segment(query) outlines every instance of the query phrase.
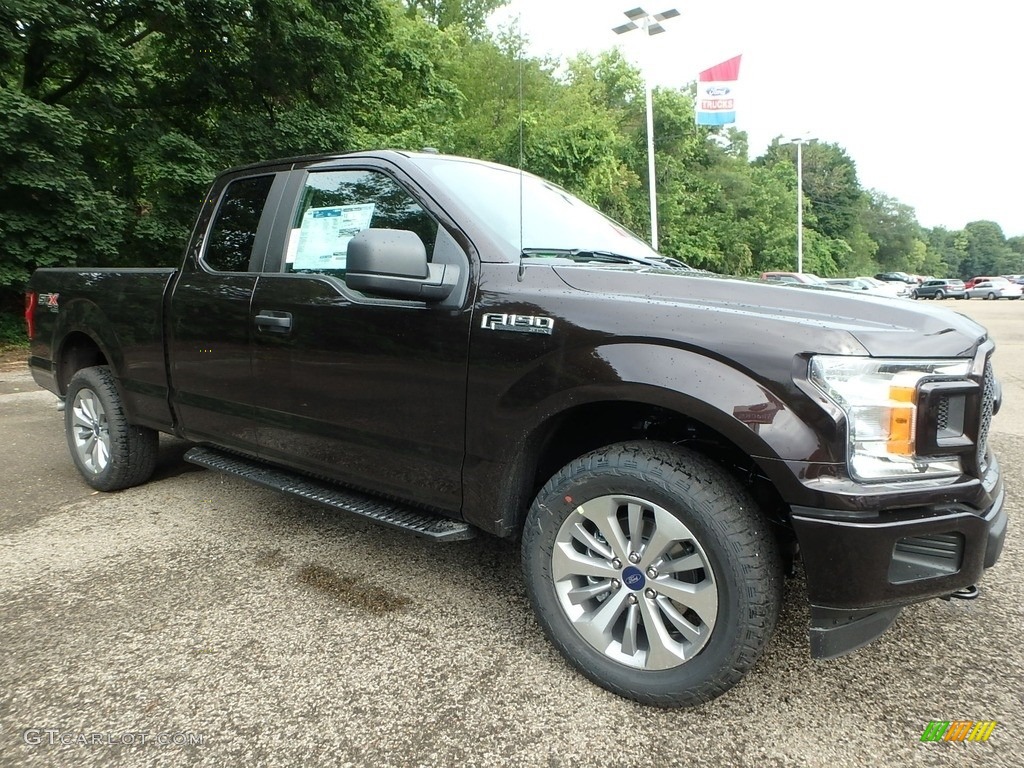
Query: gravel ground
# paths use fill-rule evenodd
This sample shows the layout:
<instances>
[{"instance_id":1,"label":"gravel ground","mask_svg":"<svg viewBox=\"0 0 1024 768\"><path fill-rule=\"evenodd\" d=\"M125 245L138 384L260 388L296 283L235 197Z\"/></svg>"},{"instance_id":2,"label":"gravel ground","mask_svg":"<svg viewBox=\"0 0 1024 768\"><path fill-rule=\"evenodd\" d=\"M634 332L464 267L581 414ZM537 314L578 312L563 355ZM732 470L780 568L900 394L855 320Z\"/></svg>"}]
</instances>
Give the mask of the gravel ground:
<instances>
[{"instance_id":1,"label":"gravel ground","mask_svg":"<svg viewBox=\"0 0 1024 768\"><path fill-rule=\"evenodd\" d=\"M1024 760L1024 647L1021 643L1024 572L1019 521L1024 494L1024 341L1019 333L1024 302L956 302L955 307L988 325L999 346L995 359L1007 403L994 423L992 440L1003 465L1012 527L1001 561L982 581L982 598L974 602L932 601L907 609L879 642L831 663L810 660L803 580L789 579L781 624L759 666L731 693L697 709L669 711L643 707L607 694L570 670L545 641L526 602L515 549L490 538L440 546L349 519L180 462L186 443L164 437L157 477L144 487L111 494L94 493L79 479L69 459L54 397L37 389L21 367L0 372L0 443L8 449L0 500L0 766L212 765L545 766L721 765L726 766L1020 766ZM998 720L988 743L921 743L920 735L930 720Z\"/></svg>"}]
</instances>

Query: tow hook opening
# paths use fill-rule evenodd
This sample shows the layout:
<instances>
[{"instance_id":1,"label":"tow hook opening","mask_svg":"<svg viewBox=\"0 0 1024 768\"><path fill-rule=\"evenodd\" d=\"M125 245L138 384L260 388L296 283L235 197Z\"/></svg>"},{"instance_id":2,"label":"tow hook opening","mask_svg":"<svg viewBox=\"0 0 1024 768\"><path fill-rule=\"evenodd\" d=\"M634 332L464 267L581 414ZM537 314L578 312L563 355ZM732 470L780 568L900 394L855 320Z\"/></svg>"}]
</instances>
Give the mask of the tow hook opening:
<instances>
[{"instance_id":1,"label":"tow hook opening","mask_svg":"<svg viewBox=\"0 0 1024 768\"><path fill-rule=\"evenodd\" d=\"M980 591L976 585L970 585L943 597L941 599L948 601L953 599L964 600L972 600L977 599L980 595Z\"/></svg>"}]
</instances>

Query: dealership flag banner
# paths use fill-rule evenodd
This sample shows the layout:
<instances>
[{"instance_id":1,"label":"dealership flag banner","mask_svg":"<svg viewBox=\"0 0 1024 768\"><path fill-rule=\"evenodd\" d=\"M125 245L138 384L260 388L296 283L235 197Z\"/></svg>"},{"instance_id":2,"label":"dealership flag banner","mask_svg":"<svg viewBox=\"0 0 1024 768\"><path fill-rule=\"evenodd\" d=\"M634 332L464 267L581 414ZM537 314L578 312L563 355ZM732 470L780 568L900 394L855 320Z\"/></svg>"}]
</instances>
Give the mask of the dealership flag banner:
<instances>
[{"instance_id":1,"label":"dealership flag banner","mask_svg":"<svg viewBox=\"0 0 1024 768\"><path fill-rule=\"evenodd\" d=\"M735 100L736 88L739 75L741 55L735 57L699 73L699 80L697 90L696 121L697 125L726 125L736 122Z\"/></svg>"}]
</instances>

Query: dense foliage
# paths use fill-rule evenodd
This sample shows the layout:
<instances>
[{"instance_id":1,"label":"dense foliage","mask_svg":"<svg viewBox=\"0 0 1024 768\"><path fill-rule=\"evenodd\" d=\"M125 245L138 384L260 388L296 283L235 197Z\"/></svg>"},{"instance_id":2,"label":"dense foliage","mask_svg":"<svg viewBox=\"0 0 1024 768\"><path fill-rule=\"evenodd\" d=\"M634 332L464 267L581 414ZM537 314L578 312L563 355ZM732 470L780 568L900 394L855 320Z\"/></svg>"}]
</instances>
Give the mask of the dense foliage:
<instances>
[{"instance_id":1,"label":"dense foliage","mask_svg":"<svg viewBox=\"0 0 1024 768\"><path fill-rule=\"evenodd\" d=\"M165 265L176 264L199 199L218 169L268 157L384 146L417 150L423 146L518 165L558 182L645 236L648 226L643 85L638 71L615 51L559 63L522 56L523 42L513 28L491 37L484 22L502 0L5 0L0 13L0 311L15 313L26 278L36 266ZM749 159L744 133L694 126L691 92L661 89L654 93L661 250L704 268L737 275L793 267L796 244L794 146L775 143L760 158ZM1006 238L996 223L979 221L953 232L919 227L912 208L878 191L861 188L853 160L837 145L819 141L804 147L805 269L823 274L863 274L885 269L948 275L1024 272L1024 240Z\"/></svg>"}]
</instances>

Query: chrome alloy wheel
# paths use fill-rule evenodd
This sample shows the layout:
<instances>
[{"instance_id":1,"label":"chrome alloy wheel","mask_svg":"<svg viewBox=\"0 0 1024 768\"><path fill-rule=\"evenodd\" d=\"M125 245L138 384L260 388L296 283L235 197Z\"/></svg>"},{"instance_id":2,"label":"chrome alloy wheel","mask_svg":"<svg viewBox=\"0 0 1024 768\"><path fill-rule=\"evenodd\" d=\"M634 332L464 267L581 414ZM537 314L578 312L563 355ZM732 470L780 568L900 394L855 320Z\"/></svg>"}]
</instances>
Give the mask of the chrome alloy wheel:
<instances>
[{"instance_id":1,"label":"chrome alloy wheel","mask_svg":"<svg viewBox=\"0 0 1024 768\"><path fill-rule=\"evenodd\" d=\"M75 449L82 465L92 473L99 474L105 470L110 461L111 443L107 414L97 394L92 389L82 388L77 392L72 405L72 433Z\"/></svg>"},{"instance_id":2,"label":"chrome alloy wheel","mask_svg":"<svg viewBox=\"0 0 1024 768\"><path fill-rule=\"evenodd\" d=\"M559 605L580 635L594 648L616 662L643 670L665 670L684 664L703 650L714 628L719 608L718 588L707 555L688 527L665 509L649 501L634 496L608 495L589 500L575 509L560 526L552 554L552 575Z\"/></svg>"}]
</instances>

